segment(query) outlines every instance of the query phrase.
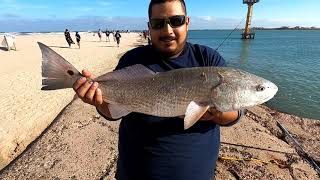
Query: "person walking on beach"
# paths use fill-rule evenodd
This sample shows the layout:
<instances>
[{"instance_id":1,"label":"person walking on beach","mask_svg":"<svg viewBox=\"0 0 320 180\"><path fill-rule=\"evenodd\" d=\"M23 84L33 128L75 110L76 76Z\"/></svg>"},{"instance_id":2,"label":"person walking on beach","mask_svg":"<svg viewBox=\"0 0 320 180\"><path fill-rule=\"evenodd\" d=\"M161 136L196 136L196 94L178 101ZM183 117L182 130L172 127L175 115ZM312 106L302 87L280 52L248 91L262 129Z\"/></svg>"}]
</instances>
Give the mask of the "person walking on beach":
<instances>
[{"instance_id":1,"label":"person walking on beach","mask_svg":"<svg viewBox=\"0 0 320 180\"><path fill-rule=\"evenodd\" d=\"M66 29L64 33L65 37L66 40L69 46L69 48L71 48L71 44L75 44L72 39L70 35L70 33L68 29Z\"/></svg>"},{"instance_id":2,"label":"person walking on beach","mask_svg":"<svg viewBox=\"0 0 320 180\"><path fill-rule=\"evenodd\" d=\"M110 33L107 29L105 33L106 35L106 42L109 42L110 41L109 37Z\"/></svg>"},{"instance_id":3,"label":"person walking on beach","mask_svg":"<svg viewBox=\"0 0 320 180\"><path fill-rule=\"evenodd\" d=\"M242 116L243 110L231 112L220 112L213 108L209 108L208 110L196 124L187 130L183 130L183 119L180 117L159 117L138 113L130 113L122 118L119 129L119 140L118 147L119 153L116 176L116 180L158 179L171 180L210 180L214 175L214 170L218 155L220 143L220 126L229 126L235 124ZM182 68L206 66L226 66L226 62L218 52L209 47L186 42L190 19L187 15L186 5L184 0L151 0L149 6L148 12L149 18L148 26L150 33L152 44L132 49L123 55L119 61L116 70L137 64L141 64L156 72L162 72ZM76 93L84 102L95 106L98 112L108 120L117 120L110 117L108 104L103 101L101 91L97 82L91 83L85 79L96 77L88 71L83 71L84 78L79 79L73 86Z\"/></svg>"},{"instance_id":4,"label":"person walking on beach","mask_svg":"<svg viewBox=\"0 0 320 180\"><path fill-rule=\"evenodd\" d=\"M102 32L100 28L98 31L98 36L100 40L101 43L102 37Z\"/></svg>"},{"instance_id":5,"label":"person walking on beach","mask_svg":"<svg viewBox=\"0 0 320 180\"><path fill-rule=\"evenodd\" d=\"M114 36L115 36L116 41L117 43L117 47L119 47L121 35L119 31L117 31Z\"/></svg>"},{"instance_id":6,"label":"person walking on beach","mask_svg":"<svg viewBox=\"0 0 320 180\"><path fill-rule=\"evenodd\" d=\"M75 37L76 35L76 38L77 44L80 50L80 43L81 37L77 31Z\"/></svg>"},{"instance_id":7,"label":"person walking on beach","mask_svg":"<svg viewBox=\"0 0 320 180\"><path fill-rule=\"evenodd\" d=\"M116 38L115 37L116 31L112 31L113 38L114 42L116 42Z\"/></svg>"}]
</instances>

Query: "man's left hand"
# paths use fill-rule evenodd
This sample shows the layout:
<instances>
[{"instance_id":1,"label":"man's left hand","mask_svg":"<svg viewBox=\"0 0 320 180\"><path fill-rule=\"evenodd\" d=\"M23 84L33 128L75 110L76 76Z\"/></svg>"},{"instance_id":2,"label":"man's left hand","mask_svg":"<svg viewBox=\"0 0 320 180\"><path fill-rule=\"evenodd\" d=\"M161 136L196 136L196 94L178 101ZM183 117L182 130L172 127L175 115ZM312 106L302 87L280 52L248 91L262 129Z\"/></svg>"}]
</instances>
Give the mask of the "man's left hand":
<instances>
[{"instance_id":1,"label":"man's left hand","mask_svg":"<svg viewBox=\"0 0 320 180\"><path fill-rule=\"evenodd\" d=\"M216 109L215 107L212 107L207 110L207 111L200 119L200 121L212 121L217 124L222 125L226 125L232 123L232 122L237 120L239 115L238 112L238 111L225 112L221 112Z\"/></svg>"}]
</instances>

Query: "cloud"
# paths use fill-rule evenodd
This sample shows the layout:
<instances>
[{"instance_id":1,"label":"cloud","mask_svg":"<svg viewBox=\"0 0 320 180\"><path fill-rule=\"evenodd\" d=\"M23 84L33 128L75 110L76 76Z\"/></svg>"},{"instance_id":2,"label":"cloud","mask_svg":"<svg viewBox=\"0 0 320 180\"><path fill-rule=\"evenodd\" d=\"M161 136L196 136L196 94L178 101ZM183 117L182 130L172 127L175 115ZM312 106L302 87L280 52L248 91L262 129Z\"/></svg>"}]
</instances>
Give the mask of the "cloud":
<instances>
[{"instance_id":1,"label":"cloud","mask_svg":"<svg viewBox=\"0 0 320 180\"><path fill-rule=\"evenodd\" d=\"M15 3L17 1L15 0L0 0L0 3Z\"/></svg>"},{"instance_id":2,"label":"cloud","mask_svg":"<svg viewBox=\"0 0 320 180\"><path fill-rule=\"evenodd\" d=\"M254 19L252 22L252 26L261 27L266 27L271 28L285 26L306 26L310 27L313 26L320 27L320 20L316 19L311 19L305 20L307 19L291 18L279 18L275 19Z\"/></svg>"},{"instance_id":3,"label":"cloud","mask_svg":"<svg viewBox=\"0 0 320 180\"><path fill-rule=\"evenodd\" d=\"M4 18L20 18L21 16L17 14L13 13L5 13L1 14L1 17Z\"/></svg>"},{"instance_id":4,"label":"cloud","mask_svg":"<svg viewBox=\"0 0 320 180\"><path fill-rule=\"evenodd\" d=\"M146 18L121 17L107 17L91 16L86 17L81 17L73 19L39 19L35 20L27 19L0 19L0 32L45 32L58 31L62 31L67 28L73 31L86 31L91 30L91 31L99 29L99 28L104 29L109 29L140 30L147 29L147 22Z\"/></svg>"},{"instance_id":5,"label":"cloud","mask_svg":"<svg viewBox=\"0 0 320 180\"><path fill-rule=\"evenodd\" d=\"M215 18L212 16L199 16L195 18L198 18L199 20L208 21L214 21Z\"/></svg>"},{"instance_id":6,"label":"cloud","mask_svg":"<svg viewBox=\"0 0 320 180\"><path fill-rule=\"evenodd\" d=\"M48 7L48 6L37 4L30 4L17 2L16 0L0 0L1 8L5 9L7 11L17 11L25 9L47 9Z\"/></svg>"},{"instance_id":7,"label":"cloud","mask_svg":"<svg viewBox=\"0 0 320 180\"><path fill-rule=\"evenodd\" d=\"M100 2L99 4L103 6L111 6L113 4L110 2Z\"/></svg>"},{"instance_id":8,"label":"cloud","mask_svg":"<svg viewBox=\"0 0 320 180\"><path fill-rule=\"evenodd\" d=\"M112 30L115 29L142 30L147 29L147 18L141 17L113 17L91 16L82 16L77 18L69 19L47 18L49 19L25 19L15 14L6 13L2 15L6 18L0 19L0 32L41 32L62 31L67 28L73 31L84 31L102 29L108 29ZM234 29L238 24L238 29L244 28L245 20L240 23L241 19L233 18L228 18L209 16L191 16L190 28L191 30L198 29ZM305 21L298 19L254 19L252 22L252 27L270 27L293 26L313 26L320 27L320 20L312 21Z\"/></svg>"},{"instance_id":9,"label":"cloud","mask_svg":"<svg viewBox=\"0 0 320 180\"><path fill-rule=\"evenodd\" d=\"M76 7L71 9L73 10L71 11L78 12L90 12L94 10L94 8L92 7Z\"/></svg>"},{"instance_id":10,"label":"cloud","mask_svg":"<svg viewBox=\"0 0 320 180\"><path fill-rule=\"evenodd\" d=\"M208 16L193 16L190 19L191 21L190 25L190 29L232 29L236 27L239 23L241 20L239 19L227 18Z\"/></svg>"},{"instance_id":11,"label":"cloud","mask_svg":"<svg viewBox=\"0 0 320 180\"><path fill-rule=\"evenodd\" d=\"M245 20L234 18L215 17L211 16L193 16L195 17L191 17L190 29L233 29L237 27L238 25L238 29L240 29L244 28L245 24ZM275 19L253 19L251 26L254 27L269 27L267 28L286 26L309 26L309 27L313 26L320 27L320 19L311 19L305 20L307 19L291 18L279 18Z\"/></svg>"}]
</instances>

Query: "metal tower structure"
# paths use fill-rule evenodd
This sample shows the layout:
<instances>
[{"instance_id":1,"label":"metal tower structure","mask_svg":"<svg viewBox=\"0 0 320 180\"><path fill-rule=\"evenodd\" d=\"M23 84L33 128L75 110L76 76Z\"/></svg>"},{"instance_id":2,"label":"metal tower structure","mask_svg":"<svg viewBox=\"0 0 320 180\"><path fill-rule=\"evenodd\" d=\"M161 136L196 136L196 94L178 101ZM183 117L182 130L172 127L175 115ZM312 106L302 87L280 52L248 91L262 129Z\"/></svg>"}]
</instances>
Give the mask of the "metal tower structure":
<instances>
[{"instance_id":1,"label":"metal tower structure","mask_svg":"<svg viewBox=\"0 0 320 180\"><path fill-rule=\"evenodd\" d=\"M261 0L243 0L243 4L247 4L248 6L248 10L247 14L246 25L243 33L242 34L242 39L254 39L255 35L255 33L254 32L250 32L251 21L252 17L253 7L254 4L259 2Z\"/></svg>"}]
</instances>

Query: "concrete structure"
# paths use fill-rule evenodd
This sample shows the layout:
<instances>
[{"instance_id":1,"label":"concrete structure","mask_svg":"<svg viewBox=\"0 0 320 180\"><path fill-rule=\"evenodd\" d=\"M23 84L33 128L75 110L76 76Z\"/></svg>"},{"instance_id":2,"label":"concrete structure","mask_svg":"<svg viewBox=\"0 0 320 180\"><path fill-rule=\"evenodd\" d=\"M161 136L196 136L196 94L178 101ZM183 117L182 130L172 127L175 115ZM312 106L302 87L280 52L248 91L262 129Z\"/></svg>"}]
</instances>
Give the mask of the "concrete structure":
<instances>
[{"instance_id":1,"label":"concrete structure","mask_svg":"<svg viewBox=\"0 0 320 180\"><path fill-rule=\"evenodd\" d=\"M243 4L247 4L248 6L248 10L247 14L246 25L243 33L242 34L242 39L254 39L255 35L255 33L254 32L250 32L251 21L252 17L253 6L254 4L259 2L261 0L243 0Z\"/></svg>"}]
</instances>

